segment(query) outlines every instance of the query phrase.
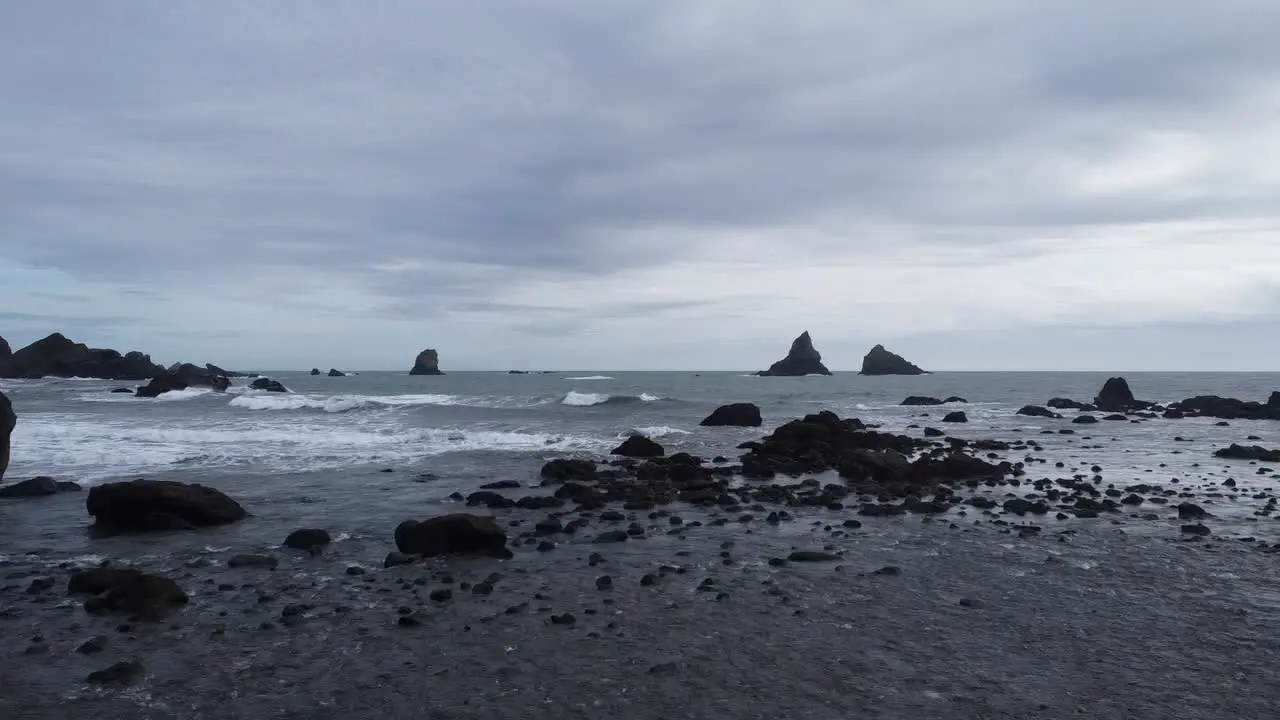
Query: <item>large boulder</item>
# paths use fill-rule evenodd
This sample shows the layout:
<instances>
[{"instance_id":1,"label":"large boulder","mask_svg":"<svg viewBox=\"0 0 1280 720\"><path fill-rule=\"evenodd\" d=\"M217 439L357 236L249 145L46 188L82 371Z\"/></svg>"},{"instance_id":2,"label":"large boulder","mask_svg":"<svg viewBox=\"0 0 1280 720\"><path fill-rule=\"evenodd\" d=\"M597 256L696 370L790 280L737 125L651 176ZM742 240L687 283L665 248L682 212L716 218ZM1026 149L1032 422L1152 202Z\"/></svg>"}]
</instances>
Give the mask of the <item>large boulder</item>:
<instances>
[{"instance_id":1,"label":"large boulder","mask_svg":"<svg viewBox=\"0 0 1280 720\"><path fill-rule=\"evenodd\" d=\"M253 380L250 384L251 389L270 392L285 393L290 392L283 384L273 379L260 377Z\"/></svg>"},{"instance_id":2,"label":"large boulder","mask_svg":"<svg viewBox=\"0 0 1280 720\"><path fill-rule=\"evenodd\" d=\"M926 373L921 368L909 362L900 356L887 350L883 345L877 344L864 357L860 375L920 375Z\"/></svg>"},{"instance_id":3,"label":"large boulder","mask_svg":"<svg viewBox=\"0 0 1280 720\"><path fill-rule=\"evenodd\" d=\"M10 446L11 436L16 426L17 417L10 400L4 393L0 391L0 479L3 479L8 466L10 457Z\"/></svg>"},{"instance_id":4,"label":"large boulder","mask_svg":"<svg viewBox=\"0 0 1280 720\"><path fill-rule=\"evenodd\" d=\"M507 535L500 525L491 518L464 513L436 517L421 521L409 520L403 522L395 529L395 540L399 551L408 554L427 556L452 555L477 555L497 557L509 557L511 553L506 547Z\"/></svg>"},{"instance_id":5,"label":"large boulder","mask_svg":"<svg viewBox=\"0 0 1280 720\"><path fill-rule=\"evenodd\" d=\"M1108 379L1094 400L1093 404L1099 411L1112 413L1146 409L1150 407L1152 403L1135 399L1133 393L1124 377L1113 377Z\"/></svg>"},{"instance_id":6,"label":"large boulder","mask_svg":"<svg viewBox=\"0 0 1280 720\"><path fill-rule=\"evenodd\" d=\"M435 349L426 349L418 354L413 367L408 374L413 375L443 375L444 373L439 369L438 354Z\"/></svg>"},{"instance_id":7,"label":"large boulder","mask_svg":"<svg viewBox=\"0 0 1280 720\"><path fill-rule=\"evenodd\" d=\"M637 458L660 457L666 454L663 446L647 437L642 435L632 435L611 451L612 455Z\"/></svg>"},{"instance_id":8,"label":"large boulder","mask_svg":"<svg viewBox=\"0 0 1280 720\"><path fill-rule=\"evenodd\" d=\"M543 485L571 482L592 482L597 481L598 475L596 464L589 460L574 458L557 458L549 461L542 467L540 474L544 481Z\"/></svg>"},{"instance_id":9,"label":"large boulder","mask_svg":"<svg viewBox=\"0 0 1280 720\"><path fill-rule=\"evenodd\" d=\"M726 405L720 406L707 417L701 421L700 426L721 426L758 427L763 423L759 407L751 403L733 403Z\"/></svg>"},{"instance_id":10,"label":"large boulder","mask_svg":"<svg viewBox=\"0 0 1280 720\"><path fill-rule=\"evenodd\" d=\"M77 343L58 333L54 333L0 359L0 377L13 378L66 377L86 377L117 380L142 380L150 378L163 370L146 355L135 351L123 355L116 350L91 348L81 343Z\"/></svg>"},{"instance_id":11,"label":"large boulder","mask_svg":"<svg viewBox=\"0 0 1280 720\"><path fill-rule=\"evenodd\" d=\"M218 490L197 484L137 479L133 481L102 484L90 488L86 502L88 513L94 517L98 528L112 532L143 532L193 528L228 524L246 518L248 514L237 502Z\"/></svg>"},{"instance_id":12,"label":"large boulder","mask_svg":"<svg viewBox=\"0 0 1280 720\"><path fill-rule=\"evenodd\" d=\"M833 374L821 363L821 355L814 347L809 333L805 331L793 341L790 350L785 358L775 363L767 370L757 372L758 376L786 376L829 375Z\"/></svg>"},{"instance_id":13,"label":"large boulder","mask_svg":"<svg viewBox=\"0 0 1280 720\"><path fill-rule=\"evenodd\" d=\"M75 573L69 578L68 589L70 594L93 595L85 603L86 611L96 614L115 612L139 616L143 619L156 620L167 610L187 604L189 596L172 580L161 576L148 574L132 569L96 568Z\"/></svg>"}]
</instances>

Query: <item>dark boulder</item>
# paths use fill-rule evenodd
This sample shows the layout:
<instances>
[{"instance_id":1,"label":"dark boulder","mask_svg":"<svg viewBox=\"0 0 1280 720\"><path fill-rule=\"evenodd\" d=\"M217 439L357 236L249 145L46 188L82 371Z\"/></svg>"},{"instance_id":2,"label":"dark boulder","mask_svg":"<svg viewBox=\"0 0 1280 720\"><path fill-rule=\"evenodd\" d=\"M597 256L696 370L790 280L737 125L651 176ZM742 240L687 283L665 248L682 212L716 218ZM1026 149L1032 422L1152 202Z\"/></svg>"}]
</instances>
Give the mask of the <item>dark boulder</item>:
<instances>
[{"instance_id":1,"label":"dark boulder","mask_svg":"<svg viewBox=\"0 0 1280 720\"><path fill-rule=\"evenodd\" d=\"M957 403L966 404L969 402L965 398L957 396L950 396L944 400L944 404Z\"/></svg>"},{"instance_id":2,"label":"dark boulder","mask_svg":"<svg viewBox=\"0 0 1280 720\"><path fill-rule=\"evenodd\" d=\"M82 489L79 485L73 482L59 482L47 477L41 476L9 485L0 488L0 498L27 498L54 495L69 491L73 492Z\"/></svg>"},{"instance_id":3,"label":"dark boulder","mask_svg":"<svg viewBox=\"0 0 1280 720\"><path fill-rule=\"evenodd\" d=\"M286 393L290 391L281 383L273 379L263 377L259 377L250 383L250 388L256 390L278 393Z\"/></svg>"},{"instance_id":4,"label":"dark boulder","mask_svg":"<svg viewBox=\"0 0 1280 720\"><path fill-rule=\"evenodd\" d=\"M1280 409L1280 391L1273 391L1270 396L1267 403L1267 407L1273 408Z\"/></svg>"},{"instance_id":5,"label":"dark boulder","mask_svg":"<svg viewBox=\"0 0 1280 720\"><path fill-rule=\"evenodd\" d=\"M758 376L786 376L829 375L833 374L821 363L821 355L813 345L810 335L806 330L794 340L786 357L775 363L767 370L757 372Z\"/></svg>"},{"instance_id":6,"label":"dark boulder","mask_svg":"<svg viewBox=\"0 0 1280 720\"><path fill-rule=\"evenodd\" d=\"M1089 404L1083 403L1067 398L1056 397L1049 400L1046 404L1047 407L1057 409L1070 409L1086 411L1094 411L1098 409L1094 406Z\"/></svg>"},{"instance_id":7,"label":"dark boulder","mask_svg":"<svg viewBox=\"0 0 1280 720\"><path fill-rule=\"evenodd\" d=\"M150 381L147 385L137 388L136 393L136 397L145 398L154 398L160 395L171 391L187 389L188 385L184 382L171 375L166 372L157 376Z\"/></svg>"},{"instance_id":8,"label":"dark boulder","mask_svg":"<svg viewBox=\"0 0 1280 720\"><path fill-rule=\"evenodd\" d=\"M321 371L317 368L313 368L310 372L311 377L312 376L318 376L322 374Z\"/></svg>"},{"instance_id":9,"label":"dark boulder","mask_svg":"<svg viewBox=\"0 0 1280 720\"><path fill-rule=\"evenodd\" d=\"M434 349L426 349L419 353L412 368L409 373L411 375L443 375L438 366L438 352Z\"/></svg>"},{"instance_id":10,"label":"dark boulder","mask_svg":"<svg viewBox=\"0 0 1280 720\"><path fill-rule=\"evenodd\" d=\"M347 374L334 368L331 368L326 375L329 377L345 377Z\"/></svg>"},{"instance_id":11,"label":"dark boulder","mask_svg":"<svg viewBox=\"0 0 1280 720\"><path fill-rule=\"evenodd\" d=\"M637 458L659 457L665 455L665 450L662 445L642 435L632 435L611 451L612 455Z\"/></svg>"},{"instance_id":12,"label":"dark boulder","mask_svg":"<svg viewBox=\"0 0 1280 720\"><path fill-rule=\"evenodd\" d=\"M1112 377L1107 380L1095 398L1093 404L1100 411L1110 413L1147 409L1153 404L1151 402L1136 400L1125 378L1121 377Z\"/></svg>"},{"instance_id":13,"label":"dark boulder","mask_svg":"<svg viewBox=\"0 0 1280 720\"><path fill-rule=\"evenodd\" d=\"M1233 443L1227 448L1219 449L1213 454L1217 457L1227 459L1238 459L1272 463L1280 463L1280 449L1269 449L1258 446L1245 446Z\"/></svg>"},{"instance_id":14,"label":"dark boulder","mask_svg":"<svg viewBox=\"0 0 1280 720\"><path fill-rule=\"evenodd\" d=\"M136 397L153 398L168 392L187 389L191 387L206 387L219 392L224 391L232 385L227 376L214 373L207 368L202 368L190 363L180 363L155 374L148 384L137 389Z\"/></svg>"},{"instance_id":15,"label":"dark boulder","mask_svg":"<svg viewBox=\"0 0 1280 720\"><path fill-rule=\"evenodd\" d=\"M597 478L597 469L595 463L584 459L557 458L548 462L542 467L540 474L546 484L573 482L594 482Z\"/></svg>"},{"instance_id":16,"label":"dark boulder","mask_svg":"<svg viewBox=\"0 0 1280 720\"><path fill-rule=\"evenodd\" d=\"M1211 417L1229 420L1241 419L1254 420L1280 420L1280 405L1272 404L1271 399L1265 404L1254 401L1244 401L1233 398L1225 398L1217 396L1198 396L1170 404L1166 412L1174 412L1189 416Z\"/></svg>"},{"instance_id":17,"label":"dark boulder","mask_svg":"<svg viewBox=\"0 0 1280 720\"><path fill-rule=\"evenodd\" d=\"M887 350L883 345L876 344L864 357L860 375L920 375L926 373L922 369L906 360L900 356Z\"/></svg>"},{"instance_id":18,"label":"dark boulder","mask_svg":"<svg viewBox=\"0 0 1280 720\"><path fill-rule=\"evenodd\" d=\"M758 427L763 423L759 407L751 403L733 403L726 405L720 406L707 417L701 421L700 426L721 426Z\"/></svg>"},{"instance_id":19,"label":"dark boulder","mask_svg":"<svg viewBox=\"0 0 1280 720\"><path fill-rule=\"evenodd\" d=\"M110 483L91 487L86 502L88 513L94 517L98 528L112 532L144 532L212 526L227 524L246 518L248 514L240 505L220 491L202 485L138 479L133 481Z\"/></svg>"},{"instance_id":20,"label":"dark boulder","mask_svg":"<svg viewBox=\"0 0 1280 720\"><path fill-rule=\"evenodd\" d=\"M506 548L507 536L504 530L491 518L462 513L436 517L421 521L409 520L403 522L395 529L395 539L399 552L430 557L442 555L478 555L496 557L510 557L510 551Z\"/></svg>"},{"instance_id":21,"label":"dark boulder","mask_svg":"<svg viewBox=\"0 0 1280 720\"><path fill-rule=\"evenodd\" d=\"M85 602L86 611L96 614L114 612L136 615L149 620L157 619L168 610L187 604L189 596L172 580L161 576L148 574L133 569L96 568L75 573L69 578L68 589L70 594L94 596Z\"/></svg>"},{"instance_id":22,"label":"dark boulder","mask_svg":"<svg viewBox=\"0 0 1280 720\"><path fill-rule=\"evenodd\" d=\"M308 528L294 531L287 536L283 544L287 548L302 550L310 550L317 547L322 547L331 543L331 536L326 530L320 529Z\"/></svg>"},{"instance_id":23,"label":"dark boulder","mask_svg":"<svg viewBox=\"0 0 1280 720\"><path fill-rule=\"evenodd\" d=\"M926 396L909 396L900 403L903 406L939 406L944 404L944 401L938 398Z\"/></svg>"},{"instance_id":24,"label":"dark boulder","mask_svg":"<svg viewBox=\"0 0 1280 720\"><path fill-rule=\"evenodd\" d=\"M116 380L145 380L164 370L146 355L137 351L122 354L115 350L91 348L81 343L75 343L59 333L54 333L0 359L0 378L81 377Z\"/></svg>"},{"instance_id":25,"label":"dark boulder","mask_svg":"<svg viewBox=\"0 0 1280 720\"><path fill-rule=\"evenodd\" d=\"M2 480L9 464L10 456L11 435L16 427L17 417L10 400L4 393L0 391L0 478Z\"/></svg>"},{"instance_id":26,"label":"dark boulder","mask_svg":"<svg viewBox=\"0 0 1280 720\"><path fill-rule=\"evenodd\" d=\"M120 661L104 669L89 673L86 679L87 683L93 685L126 686L145 675L146 671L144 666L139 661Z\"/></svg>"},{"instance_id":27,"label":"dark boulder","mask_svg":"<svg viewBox=\"0 0 1280 720\"><path fill-rule=\"evenodd\" d=\"M1095 424L1099 422L1095 416L1089 415L1081 415L1071 420L1075 424Z\"/></svg>"},{"instance_id":28,"label":"dark boulder","mask_svg":"<svg viewBox=\"0 0 1280 720\"><path fill-rule=\"evenodd\" d=\"M1061 418L1061 415L1050 410L1044 407L1032 405L1026 405L1019 409L1016 414L1026 416L1048 418L1052 419Z\"/></svg>"},{"instance_id":29,"label":"dark boulder","mask_svg":"<svg viewBox=\"0 0 1280 720\"><path fill-rule=\"evenodd\" d=\"M0 361L2 361L10 359L12 355L12 351L8 342L2 337L0 337Z\"/></svg>"},{"instance_id":30,"label":"dark boulder","mask_svg":"<svg viewBox=\"0 0 1280 720\"><path fill-rule=\"evenodd\" d=\"M948 423L967 423L968 421L967 415L962 411L953 411L946 414L941 421Z\"/></svg>"}]
</instances>

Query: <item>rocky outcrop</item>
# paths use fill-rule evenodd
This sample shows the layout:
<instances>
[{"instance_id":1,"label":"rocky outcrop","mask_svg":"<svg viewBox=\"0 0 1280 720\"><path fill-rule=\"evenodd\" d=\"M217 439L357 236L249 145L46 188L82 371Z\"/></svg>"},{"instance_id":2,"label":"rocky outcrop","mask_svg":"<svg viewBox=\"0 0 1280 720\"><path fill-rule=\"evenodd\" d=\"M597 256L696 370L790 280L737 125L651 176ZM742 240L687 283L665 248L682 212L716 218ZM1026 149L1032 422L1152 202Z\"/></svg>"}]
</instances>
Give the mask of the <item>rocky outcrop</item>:
<instances>
[{"instance_id":1,"label":"rocky outcrop","mask_svg":"<svg viewBox=\"0 0 1280 720\"><path fill-rule=\"evenodd\" d=\"M1094 411L1098 409L1094 406L1089 404L1083 403L1067 398L1056 397L1050 399L1046 404L1047 407L1057 409L1070 409L1086 411Z\"/></svg>"},{"instance_id":2,"label":"rocky outcrop","mask_svg":"<svg viewBox=\"0 0 1280 720\"><path fill-rule=\"evenodd\" d=\"M137 351L122 354L115 350L90 348L82 343L75 343L59 333L54 333L15 352L6 358L0 358L0 377L11 378L72 377L86 377L117 380L145 380L163 372L163 368L152 362L149 356Z\"/></svg>"},{"instance_id":3,"label":"rocky outcrop","mask_svg":"<svg viewBox=\"0 0 1280 720\"><path fill-rule=\"evenodd\" d=\"M491 518L462 513L431 518L423 521L409 520L403 522L395 529L395 539L399 552L430 557L442 555L476 555L509 558L511 553L506 546L507 539L506 532Z\"/></svg>"},{"instance_id":4,"label":"rocky outcrop","mask_svg":"<svg viewBox=\"0 0 1280 720\"><path fill-rule=\"evenodd\" d=\"M1273 391L1270 396L1267 403L1268 407L1280 409L1280 391Z\"/></svg>"},{"instance_id":5,"label":"rocky outcrop","mask_svg":"<svg viewBox=\"0 0 1280 720\"><path fill-rule=\"evenodd\" d=\"M660 457L666 454L662 445L642 435L632 435L611 451L611 454L625 457L640 458Z\"/></svg>"},{"instance_id":6,"label":"rocky outcrop","mask_svg":"<svg viewBox=\"0 0 1280 720\"><path fill-rule=\"evenodd\" d=\"M8 360L12 355L12 351L8 342L2 337L0 337L0 361Z\"/></svg>"},{"instance_id":7,"label":"rocky outcrop","mask_svg":"<svg viewBox=\"0 0 1280 720\"><path fill-rule=\"evenodd\" d=\"M285 393L290 392L283 384L273 379L263 377L259 377L252 381L249 386L251 389L269 392Z\"/></svg>"},{"instance_id":8,"label":"rocky outcrop","mask_svg":"<svg viewBox=\"0 0 1280 720\"><path fill-rule=\"evenodd\" d=\"M925 374L925 371L896 354L889 351L882 345L876 344L867 354L864 358L860 374L877 376L888 375L918 375Z\"/></svg>"},{"instance_id":9,"label":"rocky outcrop","mask_svg":"<svg viewBox=\"0 0 1280 720\"><path fill-rule=\"evenodd\" d=\"M59 494L65 492L73 492L81 490L81 486L73 482L60 482L48 477L41 476L5 486L0 487L0 498L23 498L40 497Z\"/></svg>"},{"instance_id":10,"label":"rocky outcrop","mask_svg":"<svg viewBox=\"0 0 1280 720\"><path fill-rule=\"evenodd\" d=\"M89 514L94 517L98 528L110 532L145 532L195 528L228 524L246 518L248 514L238 503L218 490L201 485L167 481L139 480L111 483L91 487L85 504Z\"/></svg>"},{"instance_id":11,"label":"rocky outcrop","mask_svg":"<svg viewBox=\"0 0 1280 720\"><path fill-rule=\"evenodd\" d=\"M133 615L148 620L157 620L168 610L188 604L188 596L174 581L161 576L148 574L132 569L96 568L75 573L69 578L68 589L70 594L91 595L84 605L86 611L93 614L101 614L111 612Z\"/></svg>"},{"instance_id":12,"label":"rocky outcrop","mask_svg":"<svg viewBox=\"0 0 1280 720\"><path fill-rule=\"evenodd\" d=\"M0 478L2 480L9 464L11 437L16 426L17 418L11 402L4 393L0 391Z\"/></svg>"},{"instance_id":13,"label":"rocky outcrop","mask_svg":"<svg viewBox=\"0 0 1280 720\"><path fill-rule=\"evenodd\" d=\"M413 367L408 374L413 375L443 375L444 373L439 369L438 354L435 349L426 349L418 354Z\"/></svg>"},{"instance_id":14,"label":"rocky outcrop","mask_svg":"<svg viewBox=\"0 0 1280 720\"><path fill-rule=\"evenodd\" d=\"M1093 404L1099 411L1113 413L1149 409L1153 403L1136 400L1125 378L1121 377L1113 377L1108 379L1094 400Z\"/></svg>"},{"instance_id":15,"label":"rocky outcrop","mask_svg":"<svg viewBox=\"0 0 1280 720\"><path fill-rule=\"evenodd\" d=\"M821 355L814 347L809 333L805 331L793 341L790 350L785 358L775 363L767 370L757 372L758 376L786 376L829 375L833 374L821 363Z\"/></svg>"},{"instance_id":16,"label":"rocky outcrop","mask_svg":"<svg viewBox=\"0 0 1280 720\"><path fill-rule=\"evenodd\" d=\"M1166 416L1189 416L1212 417L1227 420L1241 419L1260 420L1280 420L1280 404L1274 404L1270 401L1275 399L1274 393L1272 397L1266 404L1254 401L1247 401L1216 396L1198 396L1170 404L1166 412Z\"/></svg>"},{"instance_id":17,"label":"rocky outcrop","mask_svg":"<svg viewBox=\"0 0 1280 720\"><path fill-rule=\"evenodd\" d=\"M192 387L207 387L220 393L231 386L231 381L225 376L216 374L207 368L203 368L190 363L180 363L156 374L146 386L138 388L136 396L146 398L153 398L170 391L183 390Z\"/></svg>"},{"instance_id":18,"label":"rocky outcrop","mask_svg":"<svg viewBox=\"0 0 1280 720\"><path fill-rule=\"evenodd\" d=\"M347 374L334 368L331 368L326 375L329 377L345 377Z\"/></svg>"},{"instance_id":19,"label":"rocky outcrop","mask_svg":"<svg viewBox=\"0 0 1280 720\"><path fill-rule=\"evenodd\" d=\"M1227 448L1219 449L1213 454L1217 457L1227 459L1239 459L1273 463L1280 463L1280 449L1269 449L1258 446L1244 446L1233 443Z\"/></svg>"},{"instance_id":20,"label":"rocky outcrop","mask_svg":"<svg viewBox=\"0 0 1280 720\"><path fill-rule=\"evenodd\" d=\"M763 423L759 407L751 403L733 403L726 405L720 406L707 417L701 421L700 426L721 426L758 427Z\"/></svg>"},{"instance_id":21,"label":"rocky outcrop","mask_svg":"<svg viewBox=\"0 0 1280 720\"><path fill-rule=\"evenodd\" d=\"M1018 415L1033 417L1038 417L1054 419L1061 418L1061 415L1053 412L1047 408L1033 405L1026 405L1019 409L1016 413Z\"/></svg>"},{"instance_id":22,"label":"rocky outcrop","mask_svg":"<svg viewBox=\"0 0 1280 720\"><path fill-rule=\"evenodd\" d=\"M218 366L211 363L206 363L205 368L210 375L229 378L244 377L250 377L254 374L242 372L226 370Z\"/></svg>"},{"instance_id":23,"label":"rocky outcrop","mask_svg":"<svg viewBox=\"0 0 1280 720\"><path fill-rule=\"evenodd\" d=\"M321 371L317 368L313 368L310 372L311 377L312 376L318 376L322 374Z\"/></svg>"}]
</instances>

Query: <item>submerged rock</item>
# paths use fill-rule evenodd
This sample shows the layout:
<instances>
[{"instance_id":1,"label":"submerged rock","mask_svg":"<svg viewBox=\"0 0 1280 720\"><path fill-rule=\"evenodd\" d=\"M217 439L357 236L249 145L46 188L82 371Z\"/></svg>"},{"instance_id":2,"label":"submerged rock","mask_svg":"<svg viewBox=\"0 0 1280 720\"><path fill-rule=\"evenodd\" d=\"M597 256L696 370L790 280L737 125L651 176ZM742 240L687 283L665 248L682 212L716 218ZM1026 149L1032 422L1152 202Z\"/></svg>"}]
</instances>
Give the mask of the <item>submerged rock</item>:
<instances>
[{"instance_id":1,"label":"submerged rock","mask_svg":"<svg viewBox=\"0 0 1280 720\"><path fill-rule=\"evenodd\" d=\"M120 661L105 669L92 672L86 677L86 682L90 684L103 685L128 685L145 674L145 667L138 661Z\"/></svg>"},{"instance_id":2,"label":"submerged rock","mask_svg":"<svg viewBox=\"0 0 1280 720\"><path fill-rule=\"evenodd\" d=\"M775 363L767 370L757 372L758 376L786 376L829 375L833 374L821 363L821 355L814 347L809 333L805 331L794 340L786 357Z\"/></svg>"},{"instance_id":3,"label":"submerged rock","mask_svg":"<svg viewBox=\"0 0 1280 720\"><path fill-rule=\"evenodd\" d=\"M916 375L927 374L921 368L907 361L903 357L888 351L883 345L877 344L864 357L860 375Z\"/></svg>"},{"instance_id":4,"label":"submerged rock","mask_svg":"<svg viewBox=\"0 0 1280 720\"><path fill-rule=\"evenodd\" d=\"M438 352L434 349L426 349L421 352L417 356L413 367L408 374L412 375L443 375L438 366Z\"/></svg>"},{"instance_id":5,"label":"submerged rock","mask_svg":"<svg viewBox=\"0 0 1280 720\"><path fill-rule=\"evenodd\" d=\"M96 614L114 612L137 615L147 619L156 619L170 609L187 604L189 599L186 593L171 579L130 569L96 568L75 573L69 578L68 589L69 594L90 595L94 596L85 602L86 611Z\"/></svg>"},{"instance_id":6,"label":"submerged rock","mask_svg":"<svg viewBox=\"0 0 1280 720\"><path fill-rule=\"evenodd\" d=\"M60 482L48 477L41 476L9 485L0 488L0 498L25 498L47 496L69 491L73 492L81 489L79 484L72 482Z\"/></svg>"},{"instance_id":7,"label":"submerged rock","mask_svg":"<svg viewBox=\"0 0 1280 720\"><path fill-rule=\"evenodd\" d=\"M721 426L758 427L763 423L759 407L752 403L733 403L726 405L720 406L707 417L701 421L700 426Z\"/></svg>"},{"instance_id":8,"label":"submerged rock","mask_svg":"<svg viewBox=\"0 0 1280 720\"><path fill-rule=\"evenodd\" d=\"M902 401L899 405L906 406L939 406L945 404L944 400L938 398L927 396L909 396Z\"/></svg>"},{"instance_id":9,"label":"submerged rock","mask_svg":"<svg viewBox=\"0 0 1280 720\"><path fill-rule=\"evenodd\" d=\"M86 502L88 513L95 518L97 528L113 532L147 532L213 526L232 523L247 517L248 513L235 501L218 490L201 485L176 482L137 479L133 481L102 484L90 488Z\"/></svg>"},{"instance_id":10,"label":"submerged rock","mask_svg":"<svg viewBox=\"0 0 1280 720\"><path fill-rule=\"evenodd\" d=\"M458 513L431 518L423 521L409 520L403 522L395 529L395 538L398 549L403 553L429 557L441 555L479 555L497 557L510 557L510 551L506 548L507 534L492 518L463 513Z\"/></svg>"},{"instance_id":11,"label":"submerged rock","mask_svg":"<svg viewBox=\"0 0 1280 720\"><path fill-rule=\"evenodd\" d=\"M324 529L307 528L293 531L286 538L283 545L288 548L300 550L308 550L329 545L332 541L330 534Z\"/></svg>"}]
</instances>

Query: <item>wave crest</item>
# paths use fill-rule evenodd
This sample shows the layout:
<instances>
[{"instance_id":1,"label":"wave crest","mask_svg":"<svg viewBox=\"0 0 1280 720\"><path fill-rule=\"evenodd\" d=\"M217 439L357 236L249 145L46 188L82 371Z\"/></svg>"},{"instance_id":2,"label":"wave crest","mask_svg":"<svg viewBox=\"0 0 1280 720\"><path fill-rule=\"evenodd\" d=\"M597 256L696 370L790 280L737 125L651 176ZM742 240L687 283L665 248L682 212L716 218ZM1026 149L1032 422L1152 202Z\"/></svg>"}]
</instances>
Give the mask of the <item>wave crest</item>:
<instances>
[{"instance_id":1,"label":"wave crest","mask_svg":"<svg viewBox=\"0 0 1280 720\"><path fill-rule=\"evenodd\" d=\"M571 406L592 406L606 404L625 404L639 402L654 402L664 399L658 396L643 392L639 395L611 395L604 393L584 393L570 390L561 400L561 404Z\"/></svg>"}]
</instances>

